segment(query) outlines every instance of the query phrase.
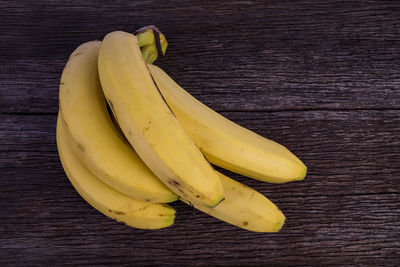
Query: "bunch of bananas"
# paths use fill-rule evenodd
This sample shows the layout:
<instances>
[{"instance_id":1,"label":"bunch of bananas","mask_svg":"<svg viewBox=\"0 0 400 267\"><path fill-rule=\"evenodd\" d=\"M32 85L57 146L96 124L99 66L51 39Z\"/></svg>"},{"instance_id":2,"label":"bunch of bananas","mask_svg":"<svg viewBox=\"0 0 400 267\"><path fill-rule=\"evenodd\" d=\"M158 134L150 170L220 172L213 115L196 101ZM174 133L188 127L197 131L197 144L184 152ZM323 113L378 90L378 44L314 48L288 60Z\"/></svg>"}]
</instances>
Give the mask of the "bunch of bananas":
<instances>
[{"instance_id":1,"label":"bunch of bananas","mask_svg":"<svg viewBox=\"0 0 400 267\"><path fill-rule=\"evenodd\" d=\"M63 168L76 191L91 205L104 214L131 227L146 229L156 229L168 227L174 223L176 210L164 203L180 200L214 217L247 230L259 232L278 232L284 224L285 217L275 204L256 191L216 171L210 163L232 171L264 182L281 183L304 179L307 167L286 148L238 125L212 110L197 100L177 84L161 69L152 64L158 56L165 54L167 43L164 35L153 26L141 29L136 35L120 31L108 33L102 41L93 41L82 44L72 53L62 73L59 92L59 111L57 125L57 145Z\"/></svg>"}]
</instances>

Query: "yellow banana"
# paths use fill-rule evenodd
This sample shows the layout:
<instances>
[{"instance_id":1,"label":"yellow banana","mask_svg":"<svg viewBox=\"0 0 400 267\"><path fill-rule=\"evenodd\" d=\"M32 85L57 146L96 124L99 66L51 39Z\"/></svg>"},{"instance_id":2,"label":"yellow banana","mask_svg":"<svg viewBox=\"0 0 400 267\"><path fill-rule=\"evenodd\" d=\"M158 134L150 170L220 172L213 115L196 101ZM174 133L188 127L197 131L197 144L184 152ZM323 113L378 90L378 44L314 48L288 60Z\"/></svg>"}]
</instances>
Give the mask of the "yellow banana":
<instances>
[{"instance_id":1,"label":"yellow banana","mask_svg":"<svg viewBox=\"0 0 400 267\"><path fill-rule=\"evenodd\" d=\"M190 137L210 162L214 164L237 173L262 181L274 183L281 183L304 179L307 169L305 165L293 154L283 146L275 142L265 138L229 120L211 109L197 100L176 83L159 67L152 65L147 65L161 93L181 125Z\"/></svg>"},{"instance_id":2,"label":"yellow banana","mask_svg":"<svg viewBox=\"0 0 400 267\"><path fill-rule=\"evenodd\" d=\"M133 34L118 31L107 34L103 40L99 54L99 74L104 94L123 132L137 153L151 170L175 193L193 203L208 206L215 206L223 200L223 190L221 182L215 171L179 124L174 115L163 100L152 79L150 73L142 56L137 39Z\"/></svg>"},{"instance_id":3,"label":"yellow banana","mask_svg":"<svg viewBox=\"0 0 400 267\"><path fill-rule=\"evenodd\" d=\"M259 232L278 232L282 227L285 221L285 217L281 211L277 207L277 206L257 191L226 176L221 173L218 173L223 185L225 200L221 202L218 206L212 208L194 204L193 206L197 209L216 218L236 226L250 231ZM182 199L180 199L188 204L191 204Z\"/></svg>"},{"instance_id":4,"label":"yellow banana","mask_svg":"<svg viewBox=\"0 0 400 267\"><path fill-rule=\"evenodd\" d=\"M57 144L60 157L62 164L67 176L78 193L92 206L105 215L113 219L135 228L146 229L158 229L168 227L174 223L175 215L175 210L167 205L163 204L140 201L125 195L115 190L104 183L90 172L79 159L73 150L68 136L64 128L59 114L57 125Z\"/></svg>"},{"instance_id":5,"label":"yellow banana","mask_svg":"<svg viewBox=\"0 0 400 267\"><path fill-rule=\"evenodd\" d=\"M225 199L220 204L213 208L195 204L194 207L199 210L214 217L231 224L250 231L261 232L278 232L284 224L285 218L282 212L278 209L276 205L269 200L264 196L255 190L228 177L221 173L217 172L221 180L223 186ZM192 206L194 205L181 197L181 201ZM125 141L126 139L122 136Z\"/></svg>"},{"instance_id":6,"label":"yellow banana","mask_svg":"<svg viewBox=\"0 0 400 267\"><path fill-rule=\"evenodd\" d=\"M61 114L67 133L71 138L74 150L90 171L111 187L125 194L140 200L165 203L175 201L178 197L162 183L147 167L129 145L123 142L120 135L114 126L108 113L105 99L99 82L97 64L98 52L102 42L93 41L81 45L73 52L62 74L60 85L59 99Z\"/></svg>"}]
</instances>

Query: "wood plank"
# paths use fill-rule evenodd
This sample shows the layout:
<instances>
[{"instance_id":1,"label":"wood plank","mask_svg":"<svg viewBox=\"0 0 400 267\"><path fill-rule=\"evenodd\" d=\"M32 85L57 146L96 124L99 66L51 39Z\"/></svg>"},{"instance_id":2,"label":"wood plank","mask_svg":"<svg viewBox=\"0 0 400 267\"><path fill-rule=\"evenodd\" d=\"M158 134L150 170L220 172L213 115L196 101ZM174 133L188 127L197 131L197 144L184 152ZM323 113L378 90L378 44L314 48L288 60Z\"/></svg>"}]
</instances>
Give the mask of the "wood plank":
<instances>
[{"instance_id":1,"label":"wood plank","mask_svg":"<svg viewBox=\"0 0 400 267\"><path fill-rule=\"evenodd\" d=\"M0 8L2 40L0 44L0 113L53 113L57 112L58 84L62 69L70 53L82 42L101 38L107 33L117 29L131 31L150 23L156 24L165 32L170 44L167 54L159 63L177 82L202 101L219 111L242 111L332 109L400 109L400 82L398 48L400 37L399 1L370 1L362 3L358 1L281 1L267 4L263 1L205 1L194 3L190 1L175 3L153 1L133 2L119 1L111 4L107 1L98 1L93 5L89 3L64 3L60 1L29 1L17 2L1 1Z\"/></svg>"},{"instance_id":2,"label":"wood plank","mask_svg":"<svg viewBox=\"0 0 400 267\"><path fill-rule=\"evenodd\" d=\"M333 194L354 194L392 192L399 192L398 177L400 173L400 142L397 137L400 132L400 111L365 111L351 112L309 111L302 112L223 112L224 115L247 128L284 145L290 149L303 160L309 169L307 179L303 182L275 185L268 185L247 178L236 176L242 182L258 188L264 184L268 193L283 193L292 187L300 189L292 194L308 195ZM56 116L50 115L44 116L0 115L0 151L9 152L8 157L2 157L0 163L4 164L4 174L9 170L13 173L20 168L34 164L35 167L51 155L56 157L55 130ZM41 175L45 171L39 167L38 171ZM36 157L28 157L31 153ZM6 165L14 164L10 168ZM49 171L55 166L50 166Z\"/></svg>"},{"instance_id":3,"label":"wood plank","mask_svg":"<svg viewBox=\"0 0 400 267\"><path fill-rule=\"evenodd\" d=\"M399 259L400 245L399 227L400 205L400 186L398 182L400 161L399 153L400 111L300 111L294 112L223 112L226 116L248 128L278 141L292 149L309 166L309 174L305 181L280 185L273 185L252 180L236 175L230 176L251 186L267 196L279 206L288 218L282 232L275 234L260 234L248 232L226 224L199 212L181 203L171 204L177 209L178 215L175 225L167 229L156 231L135 230L117 223L98 213L79 197L67 180L58 159L55 141L55 129L56 115L0 115L0 167L2 171L2 186L0 190L0 264L5 265L42 265L47 263L69 265L98 264L132 264L145 265L164 264L185 265L260 264L283 265L300 263L311 264L347 265L352 264L396 265Z\"/></svg>"},{"instance_id":4,"label":"wood plank","mask_svg":"<svg viewBox=\"0 0 400 267\"><path fill-rule=\"evenodd\" d=\"M7 1L0 1L0 29L2 36L0 44L0 165L2 185L0 189L0 266L65 265L207 265L311 265L316 266L349 265L400 266L400 140L400 76L399 71L400 1L368 1L312 0L266 2L262 1L135 1ZM310 171L304 181L278 185L263 183L222 170L226 174L258 190L277 204L288 218L283 230L276 234L260 234L248 232L223 223L179 202L171 204L179 212L175 225L167 229L154 231L132 229L111 220L99 213L82 200L69 183L59 162L55 140L55 126L58 107L58 83L64 65L70 53L81 43L102 37L112 30L132 31L147 24L156 24L165 33L170 43L166 57L158 62L175 80L200 100L240 124L288 147L306 163Z\"/></svg>"},{"instance_id":5,"label":"wood plank","mask_svg":"<svg viewBox=\"0 0 400 267\"><path fill-rule=\"evenodd\" d=\"M192 265L209 263L218 265L232 263L239 264L291 264L298 263L351 264L368 263L393 264L398 261L399 241L398 226L399 208L394 195L360 196L349 196L338 199L334 197L321 198L309 197L305 199L287 196L281 197L281 204L288 218L285 228L278 234L262 234L243 231L218 221L179 203L173 204L179 214L174 226L163 230L151 231L132 229L112 221L88 206L73 190L71 186L66 185L64 190L49 188L48 191L58 191L51 194L42 191L41 200L23 197L14 203L10 202L7 210L17 215L11 219L1 219L4 229L0 245L2 249L0 263L5 264L36 265L45 263L78 265L85 264L156 264ZM27 205L26 199L33 203Z\"/></svg>"}]
</instances>

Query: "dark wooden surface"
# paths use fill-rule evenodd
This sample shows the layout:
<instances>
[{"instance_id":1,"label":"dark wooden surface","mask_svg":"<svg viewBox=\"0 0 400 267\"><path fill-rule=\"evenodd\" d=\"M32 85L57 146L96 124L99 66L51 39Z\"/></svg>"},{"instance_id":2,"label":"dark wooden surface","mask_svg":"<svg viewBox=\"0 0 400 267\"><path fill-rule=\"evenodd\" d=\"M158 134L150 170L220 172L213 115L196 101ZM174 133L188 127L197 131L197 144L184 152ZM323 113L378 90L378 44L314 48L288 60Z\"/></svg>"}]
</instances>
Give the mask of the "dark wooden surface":
<instances>
[{"instance_id":1,"label":"dark wooden surface","mask_svg":"<svg viewBox=\"0 0 400 267\"><path fill-rule=\"evenodd\" d=\"M0 173L0 266L113 264L118 265L272 265L400 265L400 1L231 1L198 1L89 1L0 1ZM304 181L279 185L262 183L227 172L231 176L265 194L280 207L287 217L287 223L279 234L264 234L248 232L218 221L181 203L173 203L178 213L175 225L167 229L154 231L136 230L110 220L86 204L73 189L62 170L58 157L55 140L55 126L58 107L58 83L64 65L70 53L82 42L101 38L112 30L132 31L147 24L155 24L165 33L170 44L166 56L158 62L177 82L202 101L229 118L248 128L287 146L306 163L310 171Z\"/></svg>"}]
</instances>

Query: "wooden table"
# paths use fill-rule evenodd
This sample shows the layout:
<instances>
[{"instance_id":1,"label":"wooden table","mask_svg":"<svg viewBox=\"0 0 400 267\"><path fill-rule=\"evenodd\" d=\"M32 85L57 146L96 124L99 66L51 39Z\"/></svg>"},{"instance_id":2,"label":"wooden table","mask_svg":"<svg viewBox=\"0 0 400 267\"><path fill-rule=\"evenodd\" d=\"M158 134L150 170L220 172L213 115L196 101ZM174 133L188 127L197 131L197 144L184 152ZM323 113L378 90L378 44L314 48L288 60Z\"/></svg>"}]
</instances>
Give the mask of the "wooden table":
<instances>
[{"instance_id":1,"label":"wooden table","mask_svg":"<svg viewBox=\"0 0 400 267\"><path fill-rule=\"evenodd\" d=\"M63 265L202 265L271 265L400 265L400 1L200 1L142 1L31 1L1 1L0 6L0 152L1 183L0 220L0 266ZM129 228L102 215L81 199L65 176L58 157L55 138L56 115L58 110L58 86L61 73L70 53L81 43L102 37L112 30L132 31L147 24L156 24L165 34L170 44L166 56L156 63L197 98L230 119L289 148L306 163L310 171L304 181L285 184L266 184L224 171L228 175L258 190L277 204L287 216L287 222L281 232L274 234L248 232L219 221L181 203L172 203L178 214L175 225L164 230L150 231Z\"/></svg>"}]
</instances>

